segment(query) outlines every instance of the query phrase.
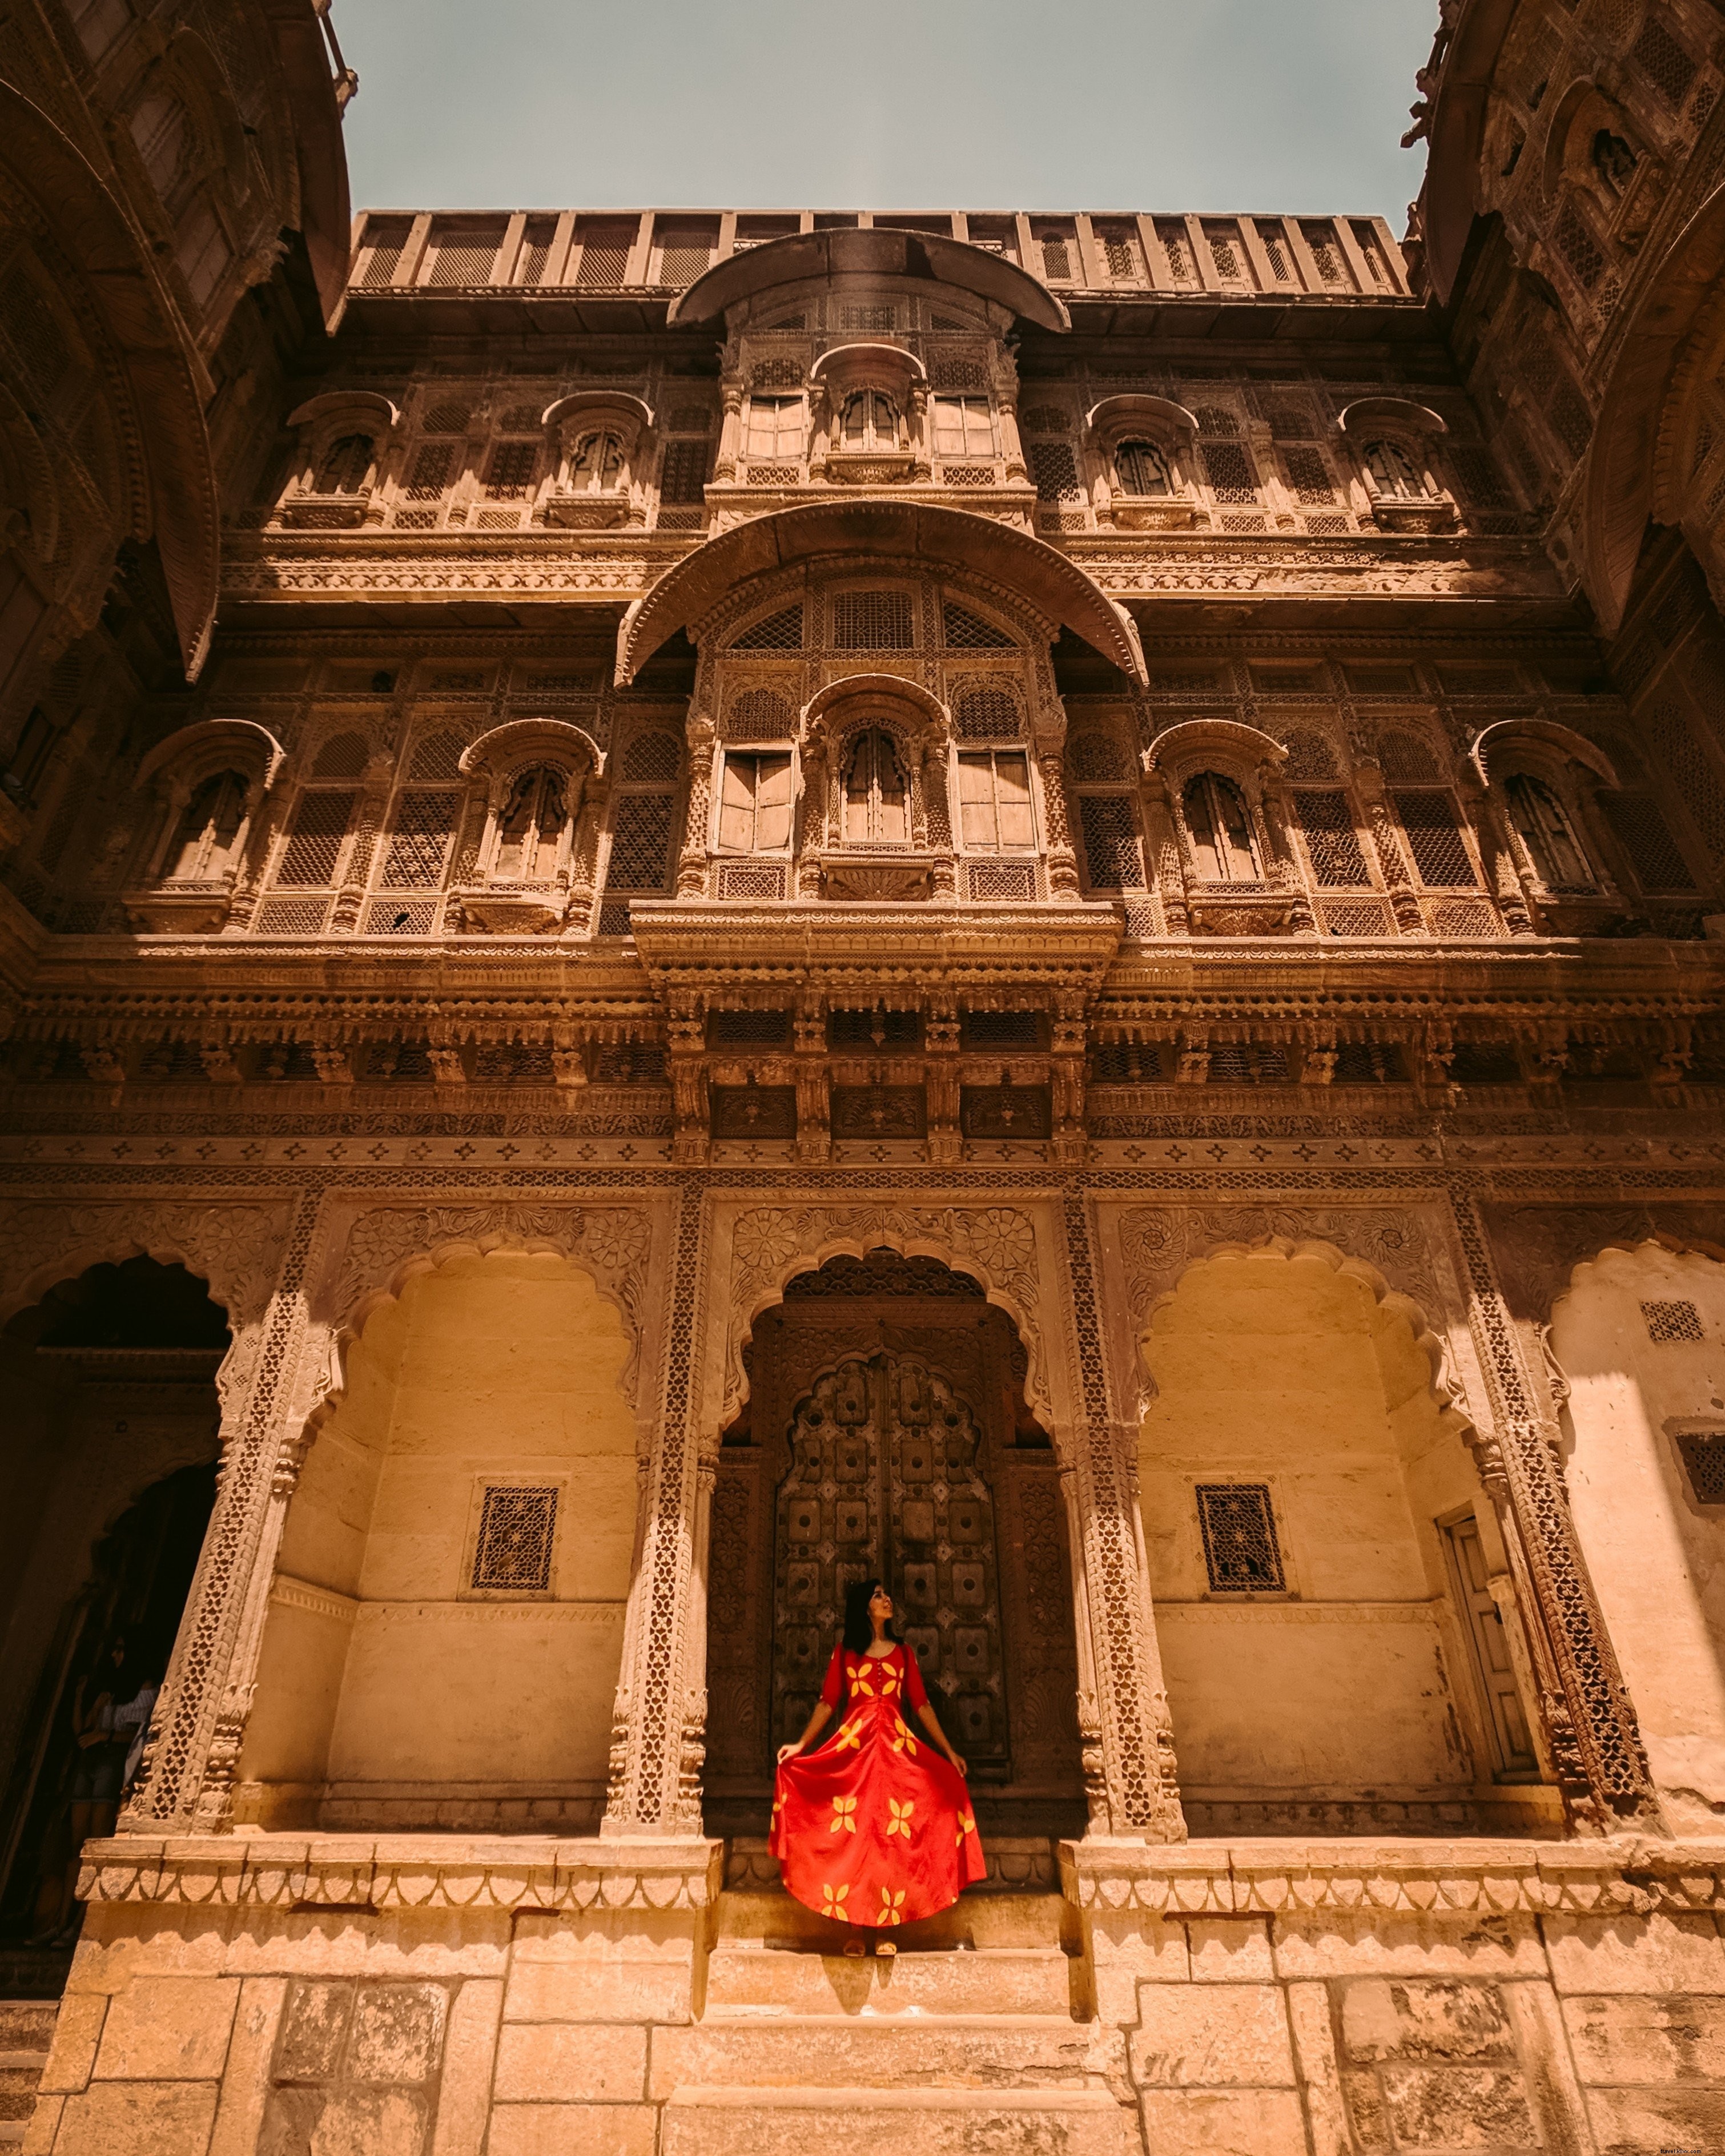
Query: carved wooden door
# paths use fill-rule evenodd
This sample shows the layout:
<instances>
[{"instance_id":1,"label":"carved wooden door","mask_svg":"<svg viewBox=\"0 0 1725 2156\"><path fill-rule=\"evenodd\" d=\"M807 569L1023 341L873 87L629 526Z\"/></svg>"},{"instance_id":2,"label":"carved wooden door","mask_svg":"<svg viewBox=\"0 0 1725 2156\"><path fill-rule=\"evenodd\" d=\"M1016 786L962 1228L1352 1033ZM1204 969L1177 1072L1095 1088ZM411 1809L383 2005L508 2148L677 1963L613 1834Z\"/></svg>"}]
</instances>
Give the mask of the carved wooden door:
<instances>
[{"instance_id":1,"label":"carved wooden door","mask_svg":"<svg viewBox=\"0 0 1725 2156\"><path fill-rule=\"evenodd\" d=\"M993 1506L979 1456L982 1435L973 1411L940 1372L918 1358L885 1353L845 1360L818 1380L798 1408L790 1434L791 1466L778 1493L776 1524L773 1723L775 1744L795 1738L811 1710L842 1620L845 1589L871 1575L886 1578L897 1605L900 1633L917 1654L928 1692L947 1732L978 1773L996 1780L1009 1772Z\"/></svg>"}]
</instances>

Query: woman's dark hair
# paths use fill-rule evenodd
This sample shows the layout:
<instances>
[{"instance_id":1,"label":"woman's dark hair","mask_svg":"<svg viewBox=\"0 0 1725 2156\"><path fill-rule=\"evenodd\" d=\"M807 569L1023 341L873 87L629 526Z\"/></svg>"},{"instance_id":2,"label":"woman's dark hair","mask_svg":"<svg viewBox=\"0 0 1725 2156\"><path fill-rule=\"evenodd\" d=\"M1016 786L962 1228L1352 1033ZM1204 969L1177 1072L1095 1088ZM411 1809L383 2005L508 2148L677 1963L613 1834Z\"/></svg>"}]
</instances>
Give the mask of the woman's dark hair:
<instances>
[{"instance_id":1,"label":"woman's dark hair","mask_svg":"<svg viewBox=\"0 0 1725 2156\"><path fill-rule=\"evenodd\" d=\"M842 1641L845 1650L855 1653L864 1653L873 1643L874 1631L868 1608L876 1589L891 1594L885 1581L876 1578L854 1584L846 1590ZM900 1643L894 1623L889 1621L885 1635L896 1643Z\"/></svg>"}]
</instances>

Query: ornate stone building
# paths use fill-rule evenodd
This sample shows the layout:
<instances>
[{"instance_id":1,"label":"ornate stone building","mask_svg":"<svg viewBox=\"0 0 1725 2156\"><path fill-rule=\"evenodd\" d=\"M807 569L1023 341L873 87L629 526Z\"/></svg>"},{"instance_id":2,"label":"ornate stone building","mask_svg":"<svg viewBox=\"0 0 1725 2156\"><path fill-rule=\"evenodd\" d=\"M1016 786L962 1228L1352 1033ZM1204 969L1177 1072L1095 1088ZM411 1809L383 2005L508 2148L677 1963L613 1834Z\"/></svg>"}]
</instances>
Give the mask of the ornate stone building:
<instances>
[{"instance_id":1,"label":"ornate stone building","mask_svg":"<svg viewBox=\"0 0 1725 2156\"><path fill-rule=\"evenodd\" d=\"M348 212L339 116L354 86L315 0L23 0L0 21L0 1349L6 1383L0 1701L0 2108L36 2155L697 2156L880 2133L908 2151L1295 2156L1725 2148L1725 25L1707 0L1447 0L1414 116L1432 159L1408 240L1353 214ZM972 1777L991 1874L888 1968L783 1896L764 1852L774 1745L806 1715L848 1581L884 1570ZM74 1877L74 1715L118 1636L164 1692L115 1831L84 1846L77 1948L54 1944Z\"/></svg>"}]
</instances>

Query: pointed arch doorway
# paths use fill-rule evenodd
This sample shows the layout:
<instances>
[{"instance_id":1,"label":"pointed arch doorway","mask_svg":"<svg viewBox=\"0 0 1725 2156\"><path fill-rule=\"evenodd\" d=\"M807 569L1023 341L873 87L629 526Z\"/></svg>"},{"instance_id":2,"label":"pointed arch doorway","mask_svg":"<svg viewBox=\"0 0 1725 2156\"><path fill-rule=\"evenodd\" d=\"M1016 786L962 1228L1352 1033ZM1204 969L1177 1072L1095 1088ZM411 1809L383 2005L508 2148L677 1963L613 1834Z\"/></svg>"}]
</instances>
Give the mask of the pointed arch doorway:
<instances>
[{"instance_id":1,"label":"pointed arch doorway","mask_svg":"<svg viewBox=\"0 0 1725 2156\"><path fill-rule=\"evenodd\" d=\"M1024 1404L1024 1353L1007 1314L988 1305L978 1284L937 1262L881 1250L829 1263L789 1282L782 1303L757 1319L749 1351L750 1402L719 1452L709 1549L707 1830L749 1836L767 1830L776 1747L798 1733L819 1692L850 1583L874 1575L886 1578L942 1724L967 1758L984 1830L1035 1836L1083 1831L1085 1814L1076 1709L1077 1665L1065 1502L1052 1444Z\"/></svg>"}]
</instances>

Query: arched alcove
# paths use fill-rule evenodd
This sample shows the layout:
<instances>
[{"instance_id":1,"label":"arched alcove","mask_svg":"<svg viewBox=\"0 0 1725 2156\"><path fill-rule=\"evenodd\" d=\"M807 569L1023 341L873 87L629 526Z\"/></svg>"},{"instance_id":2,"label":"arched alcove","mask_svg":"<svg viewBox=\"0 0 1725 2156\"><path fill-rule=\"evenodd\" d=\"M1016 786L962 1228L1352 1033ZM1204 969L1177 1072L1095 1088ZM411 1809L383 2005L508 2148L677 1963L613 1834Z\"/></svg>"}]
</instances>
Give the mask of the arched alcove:
<instances>
[{"instance_id":1,"label":"arched alcove","mask_svg":"<svg viewBox=\"0 0 1725 2156\"><path fill-rule=\"evenodd\" d=\"M1028 1357L1010 1317L989 1301L979 1280L934 1257L875 1245L793 1270L774 1303L756 1312L745 1356L749 1396L725 1432L716 1465L708 1562L706 1815L709 1831L761 1835L768 1824L773 1751L804 1723L838 1634L845 1587L870 1575L886 1578L942 1723L968 1761L979 1820L997 1838L1082 1832L1085 1814L1077 1715L1077 1666L1069 1528L1055 1449L1024 1397Z\"/></svg>"},{"instance_id":2,"label":"arched alcove","mask_svg":"<svg viewBox=\"0 0 1725 2156\"><path fill-rule=\"evenodd\" d=\"M0 1381L8 1403L0 1457L0 1937L27 1939L66 1921L79 1838L110 1830L122 1787L100 1797L80 1795L78 1715L95 1697L105 1648L121 1635L128 1641L128 1691L164 1676L213 1504L221 1412L215 1378L230 1341L227 1312L185 1265L141 1255L92 1265L59 1281L13 1316L0 1334Z\"/></svg>"},{"instance_id":3,"label":"arched alcove","mask_svg":"<svg viewBox=\"0 0 1725 2156\"><path fill-rule=\"evenodd\" d=\"M1549 1344L1568 1389L1563 1412L1572 1515L1640 1726L1654 1779L1675 1832L1712 1836L1725 1831L1725 1266L1710 1256L1652 1241L1605 1250L1577 1268L1553 1309Z\"/></svg>"},{"instance_id":4,"label":"arched alcove","mask_svg":"<svg viewBox=\"0 0 1725 2156\"><path fill-rule=\"evenodd\" d=\"M277 1824L593 1831L602 1810L635 1520L637 1428L622 1383L633 1348L620 1314L583 1269L553 1252L469 1247L408 1276L397 1296L376 1301L346 1357L346 1389L316 1430L285 1522L241 1774L239 1815Z\"/></svg>"},{"instance_id":5,"label":"arched alcove","mask_svg":"<svg viewBox=\"0 0 1725 2156\"><path fill-rule=\"evenodd\" d=\"M1140 1427L1142 1511L1184 1806L1194 1832L1550 1830L1515 1651L1492 1583L1506 1581L1506 1556L1465 1438L1466 1424L1434 1390L1433 1343L1418 1310L1329 1245L1277 1243L1224 1250L1191 1265L1153 1310L1140 1347L1156 1389Z\"/></svg>"}]
</instances>

